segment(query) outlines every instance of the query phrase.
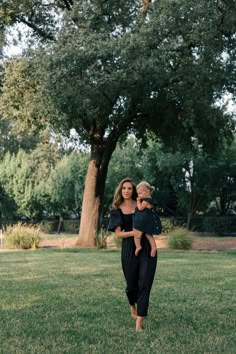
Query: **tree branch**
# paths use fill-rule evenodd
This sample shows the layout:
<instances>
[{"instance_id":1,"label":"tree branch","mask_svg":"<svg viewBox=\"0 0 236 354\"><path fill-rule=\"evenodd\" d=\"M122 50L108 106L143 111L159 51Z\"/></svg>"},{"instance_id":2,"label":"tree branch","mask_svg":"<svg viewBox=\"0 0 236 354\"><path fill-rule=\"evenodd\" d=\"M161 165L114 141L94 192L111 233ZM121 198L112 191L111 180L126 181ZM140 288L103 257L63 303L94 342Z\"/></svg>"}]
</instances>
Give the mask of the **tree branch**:
<instances>
[{"instance_id":1,"label":"tree branch","mask_svg":"<svg viewBox=\"0 0 236 354\"><path fill-rule=\"evenodd\" d=\"M19 22L23 23L35 31L39 36L52 41L55 41L55 37L52 34L48 33L47 33L38 27L33 23L25 19L24 17L20 16L16 16L16 21Z\"/></svg>"},{"instance_id":2,"label":"tree branch","mask_svg":"<svg viewBox=\"0 0 236 354\"><path fill-rule=\"evenodd\" d=\"M64 4L65 4L65 8L69 11L73 10L72 9L72 5L73 7L74 1L72 0L63 0Z\"/></svg>"}]
</instances>

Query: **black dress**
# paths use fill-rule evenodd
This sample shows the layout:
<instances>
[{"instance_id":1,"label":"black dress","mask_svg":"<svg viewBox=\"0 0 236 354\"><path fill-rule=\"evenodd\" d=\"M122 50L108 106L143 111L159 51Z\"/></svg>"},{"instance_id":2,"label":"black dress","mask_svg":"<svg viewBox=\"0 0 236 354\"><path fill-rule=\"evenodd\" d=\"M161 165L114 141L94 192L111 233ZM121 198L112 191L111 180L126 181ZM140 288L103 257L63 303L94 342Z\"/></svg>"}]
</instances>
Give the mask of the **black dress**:
<instances>
[{"instance_id":1,"label":"black dress","mask_svg":"<svg viewBox=\"0 0 236 354\"><path fill-rule=\"evenodd\" d=\"M133 227L136 229L141 231L146 234L152 235L156 235L160 234L162 230L161 223L160 219L157 213L155 208L155 204L156 204L152 198L144 198L143 201L146 201L154 206L151 209L147 208L140 210L136 207L133 219Z\"/></svg>"},{"instance_id":2,"label":"black dress","mask_svg":"<svg viewBox=\"0 0 236 354\"><path fill-rule=\"evenodd\" d=\"M142 237L141 241L142 249L137 257L135 254L135 250L134 237L130 237L122 239L121 258L123 272L126 280L126 292L130 306L131 305L137 304L137 315L143 317L148 314L149 297L155 273L157 262L157 254L154 258L150 256L150 246L146 237ZM121 231L131 231L133 228L133 214L123 214L120 209L112 209L111 211L108 229L109 230L114 232L117 226L121 226Z\"/></svg>"}]
</instances>

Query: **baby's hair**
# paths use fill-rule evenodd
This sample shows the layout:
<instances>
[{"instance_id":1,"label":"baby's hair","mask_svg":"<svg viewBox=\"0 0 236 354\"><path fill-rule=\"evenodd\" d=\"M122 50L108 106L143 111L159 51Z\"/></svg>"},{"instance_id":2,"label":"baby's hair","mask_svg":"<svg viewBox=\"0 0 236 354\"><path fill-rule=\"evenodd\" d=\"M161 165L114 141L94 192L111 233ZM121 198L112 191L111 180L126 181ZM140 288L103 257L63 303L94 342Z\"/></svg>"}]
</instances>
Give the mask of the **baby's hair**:
<instances>
[{"instance_id":1,"label":"baby's hair","mask_svg":"<svg viewBox=\"0 0 236 354\"><path fill-rule=\"evenodd\" d=\"M136 189L140 189L138 188L142 187L146 189L151 193L155 190L155 187L150 185L149 183L145 181L141 181L136 187Z\"/></svg>"}]
</instances>

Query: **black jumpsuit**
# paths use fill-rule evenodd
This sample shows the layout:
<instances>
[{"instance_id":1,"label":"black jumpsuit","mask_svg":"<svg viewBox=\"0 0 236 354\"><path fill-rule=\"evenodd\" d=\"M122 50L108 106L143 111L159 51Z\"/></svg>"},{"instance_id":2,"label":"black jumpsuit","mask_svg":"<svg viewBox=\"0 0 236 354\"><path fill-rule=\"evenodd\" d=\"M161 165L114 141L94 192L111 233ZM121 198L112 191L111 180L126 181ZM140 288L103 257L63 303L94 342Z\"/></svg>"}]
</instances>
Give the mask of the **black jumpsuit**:
<instances>
[{"instance_id":1,"label":"black jumpsuit","mask_svg":"<svg viewBox=\"0 0 236 354\"><path fill-rule=\"evenodd\" d=\"M142 249L137 257L135 254L135 250L134 237L123 238L122 240L121 259L123 271L126 281L126 292L130 306L131 305L137 304L137 314L142 317L147 316L148 312L149 298L157 263L157 254L154 258L150 256L150 246L146 237L142 237L141 240ZM121 226L122 231L131 231L133 228L133 214L123 214L120 209L111 209L110 221L108 227L109 231L115 231L116 226Z\"/></svg>"}]
</instances>

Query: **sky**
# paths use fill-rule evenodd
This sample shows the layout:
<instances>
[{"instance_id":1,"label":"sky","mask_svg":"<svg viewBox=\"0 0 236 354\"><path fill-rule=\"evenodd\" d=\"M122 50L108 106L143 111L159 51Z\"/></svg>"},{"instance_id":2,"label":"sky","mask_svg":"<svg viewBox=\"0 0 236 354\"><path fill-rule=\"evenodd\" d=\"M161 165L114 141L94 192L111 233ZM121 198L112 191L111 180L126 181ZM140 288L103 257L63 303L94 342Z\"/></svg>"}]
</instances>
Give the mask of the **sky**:
<instances>
[{"instance_id":1,"label":"sky","mask_svg":"<svg viewBox=\"0 0 236 354\"><path fill-rule=\"evenodd\" d=\"M4 55L8 56L9 57L17 55L20 55L22 53L22 49L20 47L16 46L12 46L14 45L11 46L6 48L5 46L3 50L4 51Z\"/></svg>"}]
</instances>

